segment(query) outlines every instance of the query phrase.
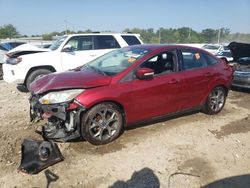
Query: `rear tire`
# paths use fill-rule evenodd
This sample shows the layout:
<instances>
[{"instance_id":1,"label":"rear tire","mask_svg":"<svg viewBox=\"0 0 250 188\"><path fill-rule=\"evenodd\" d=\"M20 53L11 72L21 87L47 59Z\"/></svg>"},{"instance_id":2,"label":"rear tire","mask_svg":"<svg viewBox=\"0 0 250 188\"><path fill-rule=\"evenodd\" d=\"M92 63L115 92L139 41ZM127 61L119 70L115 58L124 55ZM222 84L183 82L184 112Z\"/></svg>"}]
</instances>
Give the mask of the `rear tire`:
<instances>
[{"instance_id":1,"label":"rear tire","mask_svg":"<svg viewBox=\"0 0 250 188\"><path fill-rule=\"evenodd\" d=\"M118 106L112 103L106 102L97 105L93 107L83 115L82 123L81 128L81 133L82 137L92 144L95 145L101 145L109 143L116 139L121 133L123 128L123 119L121 111Z\"/></svg>"},{"instance_id":2,"label":"rear tire","mask_svg":"<svg viewBox=\"0 0 250 188\"><path fill-rule=\"evenodd\" d=\"M216 87L212 90L207 98L206 102L203 108L203 112L207 114L212 115L219 113L223 108L225 104L226 98L226 92L224 88L219 86L217 87Z\"/></svg>"},{"instance_id":3,"label":"rear tire","mask_svg":"<svg viewBox=\"0 0 250 188\"><path fill-rule=\"evenodd\" d=\"M26 81L26 86L28 91L30 91L30 87L31 83L37 79L41 76L46 75L52 73L52 71L47 69L38 69L36 70L32 72L31 72Z\"/></svg>"}]
</instances>

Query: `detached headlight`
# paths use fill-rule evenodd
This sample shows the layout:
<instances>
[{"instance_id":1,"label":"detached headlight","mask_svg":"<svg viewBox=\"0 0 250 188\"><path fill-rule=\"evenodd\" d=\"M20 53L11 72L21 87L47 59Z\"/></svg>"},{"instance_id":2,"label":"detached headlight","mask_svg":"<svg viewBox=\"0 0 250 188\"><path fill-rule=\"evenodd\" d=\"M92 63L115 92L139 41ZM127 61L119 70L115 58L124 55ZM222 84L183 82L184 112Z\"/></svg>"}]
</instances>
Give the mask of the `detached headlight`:
<instances>
[{"instance_id":1,"label":"detached headlight","mask_svg":"<svg viewBox=\"0 0 250 188\"><path fill-rule=\"evenodd\" d=\"M22 58L20 57L15 58L11 58L4 56L3 61L4 63L9 64L15 65L21 62L22 60Z\"/></svg>"},{"instance_id":2,"label":"detached headlight","mask_svg":"<svg viewBox=\"0 0 250 188\"><path fill-rule=\"evenodd\" d=\"M71 90L65 90L61 91L51 92L47 94L38 100L42 104L53 104L67 102L73 99L78 95L84 91L84 89L73 89Z\"/></svg>"}]
</instances>

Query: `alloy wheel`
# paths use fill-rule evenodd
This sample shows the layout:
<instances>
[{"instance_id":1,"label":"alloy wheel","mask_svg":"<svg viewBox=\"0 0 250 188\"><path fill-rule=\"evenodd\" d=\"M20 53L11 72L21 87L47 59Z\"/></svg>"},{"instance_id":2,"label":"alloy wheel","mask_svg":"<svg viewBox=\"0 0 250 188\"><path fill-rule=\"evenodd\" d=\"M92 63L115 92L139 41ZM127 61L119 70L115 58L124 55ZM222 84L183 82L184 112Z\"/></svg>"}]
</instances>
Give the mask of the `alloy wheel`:
<instances>
[{"instance_id":1,"label":"alloy wheel","mask_svg":"<svg viewBox=\"0 0 250 188\"><path fill-rule=\"evenodd\" d=\"M106 109L102 109L97 112L90 121L89 132L92 137L93 138L100 141L104 141L109 139L118 131L119 127L119 122L118 115L116 111L112 109L110 109L104 108Z\"/></svg>"},{"instance_id":2,"label":"alloy wheel","mask_svg":"<svg viewBox=\"0 0 250 188\"><path fill-rule=\"evenodd\" d=\"M225 100L225 95L223 91L224 90L222 90L218 88L216 89L214 89L211 93L209 99L209 101L210 105L209 103L211 110L214 110L212 111L217 112L221 110L223 108Z\"/></svg>"}]
</instances>

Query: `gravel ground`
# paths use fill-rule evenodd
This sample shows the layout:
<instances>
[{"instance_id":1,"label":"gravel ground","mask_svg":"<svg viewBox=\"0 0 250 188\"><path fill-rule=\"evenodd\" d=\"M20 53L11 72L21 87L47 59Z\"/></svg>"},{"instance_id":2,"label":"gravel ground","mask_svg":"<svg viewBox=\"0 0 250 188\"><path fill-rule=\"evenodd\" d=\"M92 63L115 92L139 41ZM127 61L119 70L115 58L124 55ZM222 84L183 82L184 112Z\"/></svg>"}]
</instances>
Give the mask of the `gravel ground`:
<instances>
[{"instance_id":1,"label":"gravel ground","mask_svg":"<svg viewBox=\"0 0 250 188\"><path fill-rule=\"evenodd\" d=\"M209 116L199 112L156 122L126 130L122 136L112 143L104 146L94 146L86 142L58 143L65 160L35 175L27 175L17 172L21 156L20 147L24 138L43 139L33 131L43 122L33 124L29 123L29 113L28 94L18 92L14 85L0 81L0 152L0 187L105 187L174 187L250 187L250 91L230 91L225 107L219 115ZM47 173L54 174L55 180L49 181L46 177Z\"/></svg>"}]
</instances>

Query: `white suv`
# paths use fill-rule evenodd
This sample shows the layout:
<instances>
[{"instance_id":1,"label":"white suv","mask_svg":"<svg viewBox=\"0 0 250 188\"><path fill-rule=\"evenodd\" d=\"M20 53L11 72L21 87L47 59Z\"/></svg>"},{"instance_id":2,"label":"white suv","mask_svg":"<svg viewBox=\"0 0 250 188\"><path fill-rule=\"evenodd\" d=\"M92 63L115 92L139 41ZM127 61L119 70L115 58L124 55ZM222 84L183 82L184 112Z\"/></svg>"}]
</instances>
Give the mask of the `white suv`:
<instances>
[{"instance_id":1,"label":"white suv","mask_svg":"<svg viewBox=\"0 0 250 188\"><path fill-rule=\"evenodd\" d=\"M8 53L3 66L3 76L5 81L10 83L14 82L18 84L18 89L22 91L26 88L29 89L31 82L35 80L39 76L47 74L58 71L62 71L76 68L102 55L115 49L130 45L141 44L142 42L139 37L139 34L125 34L95 33L89 34L75 34L71 35L63 36L53 43L50 48L50 51L16 56L10 53L8 56Z\"/></svg>"}]
</instances>

